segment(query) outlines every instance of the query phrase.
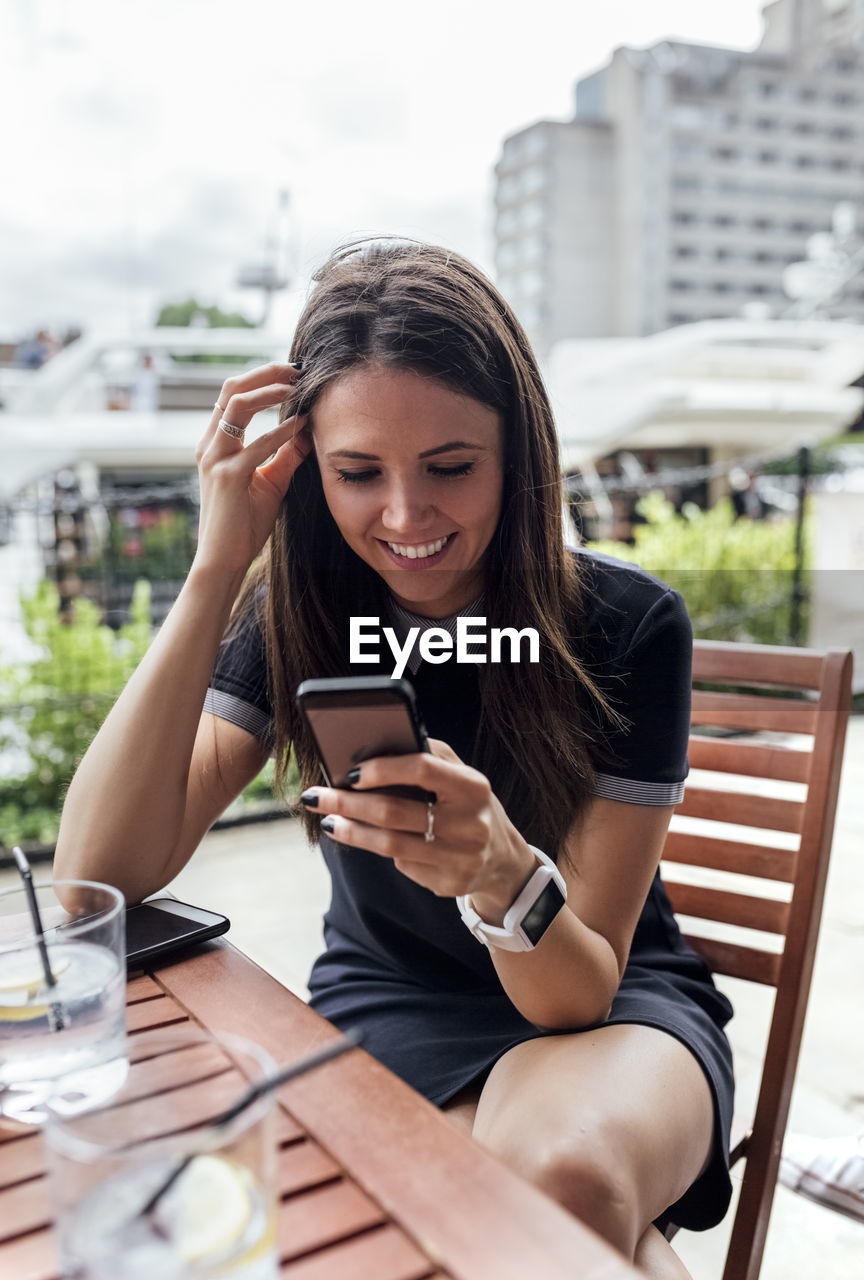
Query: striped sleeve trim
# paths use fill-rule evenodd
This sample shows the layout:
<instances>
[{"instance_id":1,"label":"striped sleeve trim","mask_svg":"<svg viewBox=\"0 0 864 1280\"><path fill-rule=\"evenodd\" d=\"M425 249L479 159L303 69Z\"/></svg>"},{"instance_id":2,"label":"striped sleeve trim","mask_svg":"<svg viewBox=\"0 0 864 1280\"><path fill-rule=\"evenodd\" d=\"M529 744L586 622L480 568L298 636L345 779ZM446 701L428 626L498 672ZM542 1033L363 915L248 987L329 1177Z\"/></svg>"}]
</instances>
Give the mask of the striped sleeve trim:
<instances>
[{"instance_id":1,"label":"striped sleeve trim","mask_svg":"<svg viewBox=\"0 0 864 1280\"><path fill-rule=\"evenodd\" d=\"M211 687L207 689L203 710L228 721L252 734L267 745L272 745L272 726L270 718L258 708L236 696Z\"/></svg>"},{"instance_id":2,"label":"striped sleeve trim","mask_svg":"<svg viewBox=\"0 0 864 1280\"><path fill-rule=\"evenodd\" d=\"M684 781L669 783L635 781L601 773L596 773L593 794L601 797L625 803L662 806L678 804L683 800L685 785Z\"/></svg>"}]
</instances>

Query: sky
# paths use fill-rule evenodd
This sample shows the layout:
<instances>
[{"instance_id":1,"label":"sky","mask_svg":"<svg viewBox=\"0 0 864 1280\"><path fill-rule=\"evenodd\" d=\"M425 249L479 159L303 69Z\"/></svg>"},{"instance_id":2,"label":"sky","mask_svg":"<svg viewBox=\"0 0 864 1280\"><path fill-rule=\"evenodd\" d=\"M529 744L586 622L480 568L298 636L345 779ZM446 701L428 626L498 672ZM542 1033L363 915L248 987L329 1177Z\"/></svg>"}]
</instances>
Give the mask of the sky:
<instances>
[{"instance_id":1,"label":"sky","mask_svg":"<svg viewBox=\"0 0 864 1280\"><path fill-rule=\"evenodd\" d=\"M238 270L261 257L278 226L285 236L292 286L274 299L273 326L290 329L313 271L336 245L359 234L399 234L447 244L492 273L492 172L505 136L537 120L570 117L575 79L603 65L617 46L643 47L667 37L752 49L759 41L761 0L435 0L241 0L0 0L0 112L4 137L0 190L0 341L16 340L39 327L122 329L152 323L161 303L192 297L259 317L261 296L237 288ZM281 190L289 193L280 224L275 217Z\"/></svg>"}]
</instances>

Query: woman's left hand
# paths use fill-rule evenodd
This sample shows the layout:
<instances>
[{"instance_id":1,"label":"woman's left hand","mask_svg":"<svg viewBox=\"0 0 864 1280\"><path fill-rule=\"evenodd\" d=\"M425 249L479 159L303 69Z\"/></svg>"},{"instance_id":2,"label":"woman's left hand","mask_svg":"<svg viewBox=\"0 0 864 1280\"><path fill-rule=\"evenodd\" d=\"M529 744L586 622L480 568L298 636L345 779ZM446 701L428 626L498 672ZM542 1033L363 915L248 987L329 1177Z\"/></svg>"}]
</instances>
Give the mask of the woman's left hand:
<instances>
[{"instance_id":1,"label":"woman's left hand","mask_svg":"<svg viewBox=\"0 0 864 1280\"><path fill-rule=\"evenodd\" d=\"M508 818L484 774L464 764L446 743L432 739L429 753L373 758L360 765L360 777L350 790L314 786L304 793L304 803L316 796L315 812L332 816L332 837L340 843L391 858L402 873L442 898L471 894L473 905L491 924L500 921L536 867L532 851ZM433 840L427 839L429 809L426 802L367 792L371 788L396 785L417 786L438 796L432 807Z\"/></svg>"}]
</instances>

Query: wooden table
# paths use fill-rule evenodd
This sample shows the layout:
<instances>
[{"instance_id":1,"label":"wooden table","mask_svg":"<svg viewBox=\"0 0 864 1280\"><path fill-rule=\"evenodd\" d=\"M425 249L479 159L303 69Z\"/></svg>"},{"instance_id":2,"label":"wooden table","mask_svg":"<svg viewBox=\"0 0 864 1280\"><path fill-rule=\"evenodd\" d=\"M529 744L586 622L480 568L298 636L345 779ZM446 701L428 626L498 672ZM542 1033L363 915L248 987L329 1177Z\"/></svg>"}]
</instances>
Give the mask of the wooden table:
<instances>
[{"instance_id":1,"label":"wooden table","mask_svg":"<svg viewBox=\"0 0 864 1280\"><path fill-rule=\"evenodd\" d=\"M635 1280L636 1271L575 1219L452 1127L442 1114L363 1051L357 1050L280 1090L278 1104L280 1202L278 1235L282 1276L300 1280L535 1280ZM302 1056L337 1033L304 1003L229 944L217 941L185 960L130 979L126 998L129 1034L193 1020L212 1030L228 1030L255 1040L281 1062ZM0 1276L5 1280L51 1280L58 1275L40 1134L4 1131L0 1121Z\"/></svg>"}]
</instances>

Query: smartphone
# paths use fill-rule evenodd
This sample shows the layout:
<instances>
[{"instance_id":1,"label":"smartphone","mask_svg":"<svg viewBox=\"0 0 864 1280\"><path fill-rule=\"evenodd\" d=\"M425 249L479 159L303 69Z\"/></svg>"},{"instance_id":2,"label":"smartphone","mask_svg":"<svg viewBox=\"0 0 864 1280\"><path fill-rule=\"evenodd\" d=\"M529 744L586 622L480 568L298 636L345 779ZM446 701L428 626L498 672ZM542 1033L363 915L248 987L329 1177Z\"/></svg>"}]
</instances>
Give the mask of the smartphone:
<instances>
[{"instance_id":1,"label":"smartphone","mask_svg":"<svg viewBox=\"0 0 864 1280\"><path fill-rule=\"evenodd\" d=\"M407 680L378 676L365 676L306 680L296 690L296 703L316 743L327 785L346 788L346 774L365 760L380 756L410 754L429 751L427 734L417 707L413 688ZM391 786L374 790L424 802L435 801L434 793L412 786Z\"/></svg>"},{"instance_id":2,"label":"smartphone","mask_svg":"<svg viewBox=\"0 0 864 1280\"><path fill-rule=\"evenodd\" d=\"M126 941L127 965L132 967L183 949L225 933L231 925L227 917L169 898L158 898L136 905L126 910Z\"/></svg>"}]
</instances>

